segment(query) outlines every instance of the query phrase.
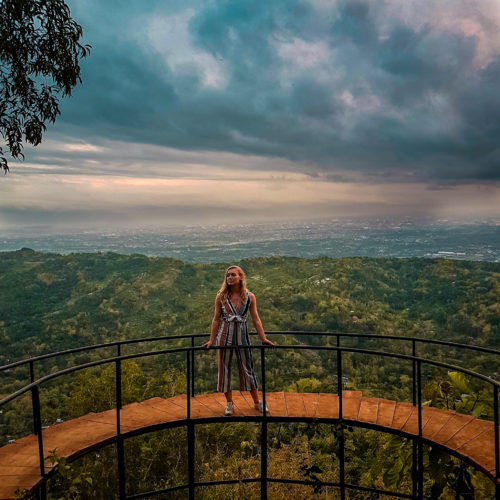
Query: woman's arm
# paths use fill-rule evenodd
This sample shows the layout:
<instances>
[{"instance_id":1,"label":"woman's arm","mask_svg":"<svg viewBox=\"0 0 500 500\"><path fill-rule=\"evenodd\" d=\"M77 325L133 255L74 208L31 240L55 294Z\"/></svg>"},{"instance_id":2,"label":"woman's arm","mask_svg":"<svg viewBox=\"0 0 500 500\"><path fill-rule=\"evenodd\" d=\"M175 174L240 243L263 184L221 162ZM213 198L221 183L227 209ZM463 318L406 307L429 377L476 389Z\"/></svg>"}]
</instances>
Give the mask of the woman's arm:
<instances>
[{"instance_id":1,"label":"woman's arm","mask_svg":"<svg viewBox=\"0 0 500 500\"><path fill-rule=\"evenodd\" d=\"M273 345L275 344L268 339L267 340L265 333L263 329L262 323L258 314L257 308L256 299L254 294L250 292L249 294L251 302L250 305L250 313L254 327L256 329L262 344Z\"/></svg>"},{"instance_id":2,"label":"woman's arm","mask_svg":"<svg viewBox=\"0 0 500 500\"><path fill-rule=\"evenodd\" d=\"M209 341L205 343L202 347L206 349L209 349L215 340L217 332L219 328L220 324L220 317L221 311L220 302L218 297L216 297L214 309L214 313L212 321Z\"/></svg>"}]
</instances>

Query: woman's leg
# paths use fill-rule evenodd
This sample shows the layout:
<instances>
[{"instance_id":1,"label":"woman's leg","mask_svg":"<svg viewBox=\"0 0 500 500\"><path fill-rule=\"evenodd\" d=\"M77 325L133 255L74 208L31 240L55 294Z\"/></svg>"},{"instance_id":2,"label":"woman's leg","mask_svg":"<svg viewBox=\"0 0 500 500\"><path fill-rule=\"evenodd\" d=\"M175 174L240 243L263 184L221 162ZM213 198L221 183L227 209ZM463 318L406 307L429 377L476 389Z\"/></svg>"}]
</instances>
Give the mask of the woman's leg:
<instances>
[{"instance_id":1,"label":"woman's leg","mask_svg":"<svg viewBox=\"0 0 500 500\"><path fill-rule=\"evenodd\" d=\"M253 366L252 355L251 350L248 348L236 349L236 353L238 365L239 378L240 386L240 390L250 391L254 401L258 401L257 382Z\"/></svg>"},{"instance_id":2,"label":"woman's leg","mask_svg":"<svg viewBox=\"0 0 500 500\"><path fill-rule=\"evenodd\" d=\"M259 396L257 386L257 382L253 366L251 351L249 348L244 348L240 349L236 349L240 381L240 390L249 390L255 406L258 410L262 411L262 404L259 400ZM266 406L266 412L268 412L267 405Z\"/></svg>"},{"instance_id":3,"label":"woman's leg","mask_svg":"<svg viewBox=\"0 0 500 500\"><path fill-rule=\"evenodd\" d=\"M251 349L246 346L250 346L250 342L246 323L242 323L239 327L235 336L234 334L235 343L243 347L239 349L236 349L236 353L238 365L239 378L240 386L240 390L250 391L254 402L258 402L257 382L254 370Z\"/></svg>"},{"instance_id":4,"label":"woman's leg","mask_svg":"<svg viewBox=\"0 0 500 500\"><path fill-rule=\"evenodd\" d=\"M259 403L259 399L258 390L256 389L252 389L250 392L253 400L255 405Z\"/></svg>"},{"instance_id":5,"label":"woman's leg","mask_svg":"<svg viewBox=\"0 0 500 500\"><path fill-rule=\"evenodd\" d=\"M217 349L218 369L217 392L223 392L228 402L232 401L231 380L231 362L233 351L232 349ZM220 336L217 337L217 346L225 346L230 345L228 342L228 331L223 331Z\"/></svg>"}]
</instances>

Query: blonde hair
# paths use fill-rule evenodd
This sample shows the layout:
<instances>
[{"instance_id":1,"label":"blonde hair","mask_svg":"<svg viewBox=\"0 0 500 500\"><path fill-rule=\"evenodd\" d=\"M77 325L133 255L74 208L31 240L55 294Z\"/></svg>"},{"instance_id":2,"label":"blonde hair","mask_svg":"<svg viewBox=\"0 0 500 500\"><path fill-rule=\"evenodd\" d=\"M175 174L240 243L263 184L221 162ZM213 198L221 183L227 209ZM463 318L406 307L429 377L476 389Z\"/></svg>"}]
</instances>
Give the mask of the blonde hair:
<instances>
[{"instance_id":1,"label":"blonde hair","mask_svg":"<svg viewBox=\"0 0 500 500\"><path fill-rule=\"evenodd\" d=\"M246 284L246 277L244 272L239 266L233 265L227 268L224 275L224 280L221 287L216 296L221 302L227 301L228 296L230 291L230 287L227 283L227 278L226 276L228 271L232 269L237 269L241 279L241 283L240 294L243 301L246 296L247 291Z\"/></svg>"}]
</instances>

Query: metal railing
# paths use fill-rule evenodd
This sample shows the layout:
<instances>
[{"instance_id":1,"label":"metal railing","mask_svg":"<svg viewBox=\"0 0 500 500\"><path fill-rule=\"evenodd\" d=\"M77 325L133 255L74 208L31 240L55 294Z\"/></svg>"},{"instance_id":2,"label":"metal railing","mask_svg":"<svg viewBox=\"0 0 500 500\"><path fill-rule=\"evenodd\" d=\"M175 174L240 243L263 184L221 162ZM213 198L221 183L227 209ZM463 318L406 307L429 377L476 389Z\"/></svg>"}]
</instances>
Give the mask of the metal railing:
<instances>
[{"instance_id":1,"label":"metal railing","mask_svg":"<svg viewBox=\"0 0 500 500\"><path fill-rule=\"evenodd\" d=\"M30 383L1 400L0 407L31 391L33 428L38 440L39 468L42 481L37 490L37 497L42 500L46 499L46 481L49 475L44 467L44 449L40 400L40 386L56 378L85 369L115 363L116 435L113 440L116 444L118 477L117 495L120 500L153 497L163 493L185 489L190 499L194 499L196 487L255 482L260 483L261 498L266 500L268 483L316 485L313 481L267 478L268 460L267 426L269 422L289 421L327 423L336 422L339 442L339 482L321 482L321 486L331 486L339 489L341 499L345 500L346 490L376 493L397 498L411 498L422 499L424 494L423 438L422 427L422 364L453 370L490 384L493 395L493 406L495 465L495 499L500 500L500 450L498 394L500 383L487 376L462 367L417 356L416 348L419 343L432 344L486 353L499 356L500 351L488 348L420 338L333 332L267 332L267 335L316 336L336 337L336 345L321 346L301 345L249 346L250 350L260 350L261 384L263 412L258 416L233 417L230 421L249 421L261 423L261 456L260 478L203 482L195 481L195 425L229 421L223 417L191 418L191 399L195 394L195 353L203 349L195 344L196 339L206 338L207 334L155 337L119 341L57 352L19 361L0 367L0 373L20 366L29 365ZM343 353L350 353L406 360L412 364L412 400L417 409L418 435L414 436L392 429L383 430L410 438L413 444L412 461L412 495L351 484L345 481L345 447L342 384L343 378ZM336 354L337 375L338 418L283 417L266 415L266 353L268 349L285 349L323 351L330 351ZM147 427L122 434L120 419L122 406L122 361L178 353L186 353L186 418L172 422ZM174 426L186 426L187 432L188 484L134 495L126 495L126 471L124 453L124 440L137 435ZM106 358L63 369L35 380L35 363L59 356L100 349L116 346L116 356ZM411 346L412 355L342 346L341 339L346 337L353 339L366 338L408 342ZM157 350L122 355L122 345L181 339L191 339L191 346ZM381 430L377 425L350 421L349 424ZM238 349L242 346L212 347L210 349Z\"/></svg>"}]
</instances>

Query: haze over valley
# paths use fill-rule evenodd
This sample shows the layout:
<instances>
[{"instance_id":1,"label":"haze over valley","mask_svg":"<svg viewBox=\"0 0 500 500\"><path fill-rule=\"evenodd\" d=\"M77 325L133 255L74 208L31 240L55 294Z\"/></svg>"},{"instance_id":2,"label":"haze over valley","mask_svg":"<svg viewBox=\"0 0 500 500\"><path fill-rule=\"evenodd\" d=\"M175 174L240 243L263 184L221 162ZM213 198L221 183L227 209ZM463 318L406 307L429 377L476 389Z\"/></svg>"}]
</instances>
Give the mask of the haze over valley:
<instances>
[{"instance_id":1,"label":"haze over valley","mask_svg":"<svg viewBox=\"0 0 500 500\"><path fill-rule=\"evenodd\" d=\"M300 222L283 222L248 224L161 227L149 226L111 229L105 228L83 231L51 232L46 229L24 229L13 231L0 231L0 251L11 251L26 247L34 250L67 254L74 252L112 252L129 255L136 253L151 256L172 257L187 262L229 262L244 258L268 256L289 256L311 258L322 256L335 257L435 257L465 260L499 262L500 258L500 226L494 219L472 220L441 220L379 217L371 218L334 219Z\"/></svg>"}]
</instances>

